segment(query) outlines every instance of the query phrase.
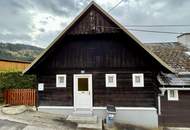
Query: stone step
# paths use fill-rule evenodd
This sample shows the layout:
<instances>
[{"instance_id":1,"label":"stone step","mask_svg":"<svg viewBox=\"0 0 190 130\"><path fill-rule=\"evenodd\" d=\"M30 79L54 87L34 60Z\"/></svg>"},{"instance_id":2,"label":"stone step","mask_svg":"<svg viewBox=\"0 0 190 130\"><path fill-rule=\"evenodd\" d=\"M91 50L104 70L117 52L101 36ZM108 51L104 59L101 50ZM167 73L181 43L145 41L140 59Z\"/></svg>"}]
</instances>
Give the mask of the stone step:
<instances>
[{"instance_id":1,"label":"stone step","mask_svg":"<svg viewBox=\"0 0 190 130\"><path fill-rule=\"evenodd\" d=\"M96 124L97 122L97 116L95 115L84 115L80 114L82 115L76 114L78 115L75 114L71 114L73 115L69 115L66 120L73 122L79 123L82 124Z\"/></svg>"},{"instance_id":2,"label":"stone step","mask_svg":"<svg viewBox=\"0 0 190 130\"><path fill-rule=\"evenodd\" d=\"M84 111L80 110L82 111L76 111L72 114L77 115L88 116L92 116L93 114L93 112L91 111Z\"/></svg>"},{"instance_id":3,"label":"stone step","mask_svg":"<svg viewBox=\"0 0 190 130\"><path fill-rule=\"evenodd\" d=\"M79 123L77 126L78 130L90 129L90 130L94 129L92 130L102 130L102 119L98 119L97 123L93 124L83 124Z\"/></svg>"}]
</instances>

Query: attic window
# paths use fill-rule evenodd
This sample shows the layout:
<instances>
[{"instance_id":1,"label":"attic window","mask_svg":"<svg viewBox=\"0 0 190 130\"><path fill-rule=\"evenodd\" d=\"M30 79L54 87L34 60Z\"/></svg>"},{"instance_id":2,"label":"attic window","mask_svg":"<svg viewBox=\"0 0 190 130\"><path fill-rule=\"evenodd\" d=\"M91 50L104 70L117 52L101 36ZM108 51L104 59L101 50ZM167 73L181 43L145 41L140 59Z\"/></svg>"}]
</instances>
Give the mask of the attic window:
<instances>
[{"instance_id":1,"label":"attic window","mask_svg":"<svg viewBox=\"0 0 190 130\"><path fill-rule=\"evenodd\" d=\"M105 78L106 82L106 87L117 87L117 83L116 74L106 74L105 76L106 80Z\"/></svg>"},{"instance_id":2,"label":"attic window","mask_svg":"<svg viewBox=\"0 0 190 130\"><path fill-rule=\"evenodd\" d=\"M140 73L136 74L132 74L133 87L144 87L144 74Z\"/></svg>"},{"instance_id":3,"label":"attic window","mask_svg":"<svg viewBox=\"0 0 190 130\"><path fill-rule=\"evenodd\" d=\"M56 87L66 87L66 75L64 74L57 74L56 77Z\"/></svg>"},{"instance_id":4,"label":"attic window","mask_svg":"<svg viewBox=\"0 0 190 130\"><path fill-rule=\"evenodd\" d=\"M168 101L178 101L179 99L178 94L178 90L169 90L167 91L168 97Z\"/></svg>"}]
</instances>

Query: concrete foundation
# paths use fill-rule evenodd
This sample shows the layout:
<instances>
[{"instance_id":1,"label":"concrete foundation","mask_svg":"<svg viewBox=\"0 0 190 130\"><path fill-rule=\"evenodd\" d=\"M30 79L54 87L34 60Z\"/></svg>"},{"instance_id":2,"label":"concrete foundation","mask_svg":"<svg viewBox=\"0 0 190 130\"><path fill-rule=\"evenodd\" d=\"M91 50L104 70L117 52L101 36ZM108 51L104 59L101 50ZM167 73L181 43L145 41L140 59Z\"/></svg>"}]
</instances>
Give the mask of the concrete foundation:
<instances>
[{"instance_id":1,"label":"concrete foundation","mask_svg":"<svg viewBox=\"0 0 190 130\"><path fill-rule=\"evenodd\" d=\"M116 107L116 114L114 119L115 121L120 123L138 125L136 126L141 126L149 128L157 128L158 126L158 118L157 109L155 108L151 108L133 107ZM74 112L74 108L73 107L69 107L45 106L39 106L38 109L38 111L40 111L52 113L59 114L63 114L67 116L73 113ZM94 107L93 110L93 114L99 116L97 117L102 117L100 118L105 119L106 115L107 115L106 108L107 107Z\"/></svg>"}]
</instances>

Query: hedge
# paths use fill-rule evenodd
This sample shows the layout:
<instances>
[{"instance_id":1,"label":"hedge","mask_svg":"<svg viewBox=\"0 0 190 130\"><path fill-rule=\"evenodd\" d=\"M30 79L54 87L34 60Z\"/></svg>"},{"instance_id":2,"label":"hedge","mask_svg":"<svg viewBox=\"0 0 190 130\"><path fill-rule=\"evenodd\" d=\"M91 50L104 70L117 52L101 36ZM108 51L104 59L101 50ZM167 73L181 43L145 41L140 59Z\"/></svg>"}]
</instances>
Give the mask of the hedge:
<instances>
[{"instance_id":1,"label":"hedge","mask_svg":"<svg viewBox=\"0 0 190 130\"><path fill-rule=\"evenodd\" d=\"M24 75L20 72L9 72L5 73L0 73L0 89L15 88L35 88L36 84L36 76L32 75Z\"/></svg>"}]
</instances>

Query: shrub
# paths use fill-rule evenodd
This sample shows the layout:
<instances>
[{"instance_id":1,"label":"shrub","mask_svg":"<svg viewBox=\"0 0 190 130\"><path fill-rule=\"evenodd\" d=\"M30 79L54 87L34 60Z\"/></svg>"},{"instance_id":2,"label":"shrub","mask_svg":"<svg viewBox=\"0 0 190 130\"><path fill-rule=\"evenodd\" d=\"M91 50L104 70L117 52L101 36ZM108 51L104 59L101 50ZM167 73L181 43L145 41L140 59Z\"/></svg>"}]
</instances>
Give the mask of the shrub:
<instances>
[{"instance_id":1,"label":"shrub","mask_svg":"<svg viewBox=\"0 0 190 130\"><path fill-rule=\"evenodd\" d=\"M0 73L0 89L15 88L35 88L36 84L36 76L32 75L22 75L22 73L20 72L8 72L6 73Z\"/></svg>"}]
</instances>

